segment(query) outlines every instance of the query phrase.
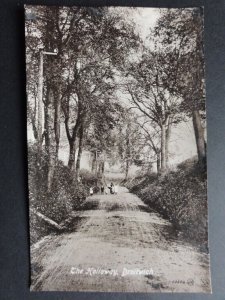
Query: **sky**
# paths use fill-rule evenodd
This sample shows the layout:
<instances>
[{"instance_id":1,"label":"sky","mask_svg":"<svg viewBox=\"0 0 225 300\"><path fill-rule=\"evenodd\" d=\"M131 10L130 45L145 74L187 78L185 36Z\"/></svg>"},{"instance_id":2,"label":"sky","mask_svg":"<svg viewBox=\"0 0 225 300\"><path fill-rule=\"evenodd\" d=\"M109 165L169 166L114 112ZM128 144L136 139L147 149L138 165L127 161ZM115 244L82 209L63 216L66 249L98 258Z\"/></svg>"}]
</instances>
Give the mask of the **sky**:
<instances>
[{"instance_id":1,"label":"sky","mask_svg":"<svg viewBox=\"0 0 225 300\"><path fill-rule=\"evenodd\" d=\"M160 13L159 9L155 8L149 8L145 7L147 8L138 8L132 11L131 15L130 13L130 18L135 22L137 30L140 34L143 39L146 39L149 34L149 28L153 28L155 25L160 15Z\"/></svg>"}]
</instances>

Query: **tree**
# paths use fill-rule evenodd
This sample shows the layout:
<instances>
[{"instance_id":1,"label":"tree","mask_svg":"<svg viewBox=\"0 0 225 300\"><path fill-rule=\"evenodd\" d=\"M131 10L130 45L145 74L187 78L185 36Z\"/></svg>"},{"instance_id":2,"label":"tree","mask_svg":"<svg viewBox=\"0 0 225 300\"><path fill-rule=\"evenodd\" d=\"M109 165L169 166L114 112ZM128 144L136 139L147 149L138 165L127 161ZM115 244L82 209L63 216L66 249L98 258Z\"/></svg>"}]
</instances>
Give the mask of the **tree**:
<instances>
[{"instance_id":1,"label":"tree","mask_svg":"<svg viewBox=\"0 0 225 300\"><path fill-rule=\"evenodd\" d=\"M169 80L169 74L167 71L168 64L167 59L167 54L160 49L159 41L157 40L153 40L155 48L154 51L147 49L144 50L140 60L136 63L131 63L126 76L126 82L125 86L126 90L130 96L130 101L134 108L138 110L140 114L144 115L148 120L160 133L161 146L160 147L160 170L163 174L167 168L168 162L168 147L172 124L178 124L182 119L180 112L180 99L169 90L164 84L165 81Z\"/></svg>"},{"instance_id":2,"label":"tree","mask_svg":"<svg viewBox=\"0 0 225 300\"><path fill-rule=\"evenodd\" d=\"M176 10L176 9L168 11L162 15L155 30L155 31L159 37L160 35L162 44L171 57L171 62L177 62L170 65L175 67L170 74L176 74L176 79L172 85L170 81L164 83L172 93L182 97L181 111L188 116L192 118L193 126L195 134L199 164L204 166L206 161L206 146L203 123L205 118L205 97L204 64L203 31L203 13L201 8L193 8L195 9Z\"/></svg>"},{"instance_id":3,"label":"tree","mask_svg":"<svg viewBox=\"0 0 225 300\"><path fill-rule=\"evenodd\" d=\"M117 99L109 99L97 107L95 113L91 115L89 120L90 124L87 134L86 147L93 155L92 167L92 171L100 177L104 177L105 161L107 157L111 157L114 151L117 138L116 131L120 117L120 115L123 110L123 108L117 103Z\"/></svg>"},{"instance_id":4,"label":"tree","mask_svg":"<svg viewBox=\"0 0 225 300\"><path fill-rule=\"evenodd\" d=\"M87 115L92 114L97 114L101 106L105 108L105 103L109 104L108 108L110 111L111 105L112 95L115 89L114 78L116 71L116 66L124 60L128 51L127 44L134 48L137 38L133 32L132 27L123 23L120 15L110 13L107 9L96 9L95 14L86 8L86 15L80 19L81 25L77 22L77 27L71 33L70 45L75 51L69 53L69 61L67 73L70 74L66 82L67 84L65 89L67 92L63 100L62 108L64 113L66 130L68 139L70 146L70 152L68 166L72 172L75 166L76 140L82 123L87 119ZM71 98L75 99L75 107L71 110ZM71 119L74 125L70 127ZM96 11L99 15L97 19L96 17ZM69 77L72 77L71 81Z\"/></svg>"},{"instance_id":5,"label":"tree","mask_svg":"<svg viewBox=\"0 0 225 300\"><path fill-rule=\"evenodd\" d=\"M129 175L130 167L133 165L142 165L142 151L145 146L142 139L142 135L140 131L140 127L137 121L138 116L133 113L129 108L124 108L120 115L119 121L117 125L116 132L115 130L116 139L114 147L110 156L121 163L121 168L125 175L125 180L127 180Z\"/></svg>"},{"instance_id":6,"label":"tree","mask_svg":"<svg viewBox=\"0 0 225 300\"><path fill-rule=\"evenodd\" d=\"M104 123L105 114L98 113L108 109L115 111L117 99L115 92L116 88L115 81L118 71L118 66L124 63L128 54L138 45L138 37L134 32L133 24L124 21L124 16L119 11L115 12L109 8L99 8L71 7L65 8L49 7L38 7L28 10L29 22L27 19L27 50L35 60L30 59L30 63L39 75L35 79L30 90L34 100L28 102L35 104L30 106L30 118L37 141L41 153L43 140L48 158L48 168L47 185L50 192L54 173L54 168L57 163L60 139L60 124L63 116L67 138L69 143L70 150L68 166L72 173L76 172L76 178L78 178L81 157L87 133L92 125L96 128L95 116L101 118L99 122ZM57 57L52 57L43 54L57 49ZM78 145L77 163L75 161L75 156ZM113 116L108 114L107 120Z\"/></svg>"},{"instance_id":7,"label":"tree","mask_svg":"<svg viewBox=\"0 0 225 300\"><path fill-rule=\"evenodd\" d=\"M138 124L142 130L143 140L144 144L148 147L148 153L153 152L153 155L150 156L150 161L148 161L148 164L152 165L153 162L156 162L156 165L157 173L160 173L161 169L161 158L160 131L156 125L147 118L141 118L141 119L138 123Z\"/></svg>"},{"instance_id":8,"label":"tree","mask_svg":"<svg viewBox=\"0 0 225 300\"><path fill-rule=\"evenodd\" d=\"M35 13L28 10L26 14L26 24L25 28L26 42L26 60L27 90L28 99L27 103L28 121L32 126L34 139L36 140L39 145L39 149L42 142L42 123L40 119L42 118L42 109L39 109L43 103L42 99L38 99L38 96L41 96L40 91L42 92L41 88L42 84L41 77L39 76L43 69L41 71L40 69L43 65L42 63L39 49L43 46L39 38L40 33L37 27L37 22Z\"/></svg>"},{"instance_id":9,"label":"tree","mask_svg":"<svg viewBox=\"0 0 225 300\"><path fill-rule=\"evenodd\" d=\"M42 149L43 138L45 141L45 147L48 158L48 168L47 183L48 191L50 191L54 173L54 168L58 158L59 143L60 133L59 129L60 107L60 90L59 88L60 76L57 70L61 54L61 40L58 33L58 28L60 21L59 8L49 8L39 7L37 8L32 8L31 12L32 16L31 20L26 27L28 29L27 46L29 53L36 59L30 63L34 66L38 65L37 83L31 82L34 87L37 85L37 95L35 99L35 109L34 114L37 124L36 128L37 134L38 152L40 157ZM48 55L58 48L58 61ZM43 120L43 110L44 112L44 123ZM43 129L43 122L44 124L44 132Z\"/></svg>"}]
</instances>

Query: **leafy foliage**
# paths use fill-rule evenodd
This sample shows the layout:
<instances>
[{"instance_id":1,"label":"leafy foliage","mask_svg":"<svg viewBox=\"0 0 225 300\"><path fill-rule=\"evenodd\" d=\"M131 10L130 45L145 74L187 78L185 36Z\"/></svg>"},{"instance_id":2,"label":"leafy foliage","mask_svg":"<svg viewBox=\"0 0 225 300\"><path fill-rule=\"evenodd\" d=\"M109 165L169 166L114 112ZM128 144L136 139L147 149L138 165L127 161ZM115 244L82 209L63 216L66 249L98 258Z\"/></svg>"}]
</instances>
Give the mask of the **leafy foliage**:
<instances>
[{"instance_id":1,"label":"leafy foliage","mask_svg":"<svg viewBox=\"0 0 225 300\"><path fill-rule=\"evenodd\" d=\"M80 175L81 181L85 186L90 187L96 186L98 182L98 178L97 175L92 172L90 172L90 171L83 169L80 170Z\"/></svg>"},{"instance_id":2,"label":"leafy foliage","mask_svg":"<svg viewBox=\"0 0 225 300\"><path fill-rule=\"evenodd\" d=\"M72 210L79 208L84 201L88 193L88 189L81 183L75 183L67 167L65 166L59 161L55 169L53 180L53 185L50 193L46 193L47 187L46 188L47 168L47 155L43 152L41 163L37 163L37 149L35 145L29 145L28 149L29 165L29 195L31 209L34 209L56 222L59 223L63 221L68 217ZM39 237L44 235L52 230L52 228L50 228L35 216L33 214L30 219L31 221L31 241L36 241Z\"/></svg>"},{"instance_id":3,"label":"leafy foliage","mask_svg":"<svg viewBox=\"0 0 225 300\"><path fill-rule=\"evenodd\" d=\"M155 32L167 53L168 59L168 66L167 75L169 75L168 80L164 82L171 93L182 96L182 100L181 111L191 114L194 108L201 111L205 111L205 97L204 74L204 59L203 36L203 13L202 8L195 8L193 9L175 9L166 11L159 20L155 30Z\"/></svg>"},{"instance_id":4,"label":"leafy foliage","mask_svg":"<svg viewBox=\"0 0 225 300\"><path fill-rule=\"evenodd\" d=\"M176 171L172 171L165 175L166 176L157 177L153 174L142 177L136 178L132 181L127 183L129 189L140 197L144 202L164 216L165 218L169 219L176 228L181 231L182 237L188 241L193 243L198 246L203 250L207 251L207 215L206 174L203 174L199 169L197 163L192 165L188 164L188 169L183 163Z\"/></svg>"}]
</instances>

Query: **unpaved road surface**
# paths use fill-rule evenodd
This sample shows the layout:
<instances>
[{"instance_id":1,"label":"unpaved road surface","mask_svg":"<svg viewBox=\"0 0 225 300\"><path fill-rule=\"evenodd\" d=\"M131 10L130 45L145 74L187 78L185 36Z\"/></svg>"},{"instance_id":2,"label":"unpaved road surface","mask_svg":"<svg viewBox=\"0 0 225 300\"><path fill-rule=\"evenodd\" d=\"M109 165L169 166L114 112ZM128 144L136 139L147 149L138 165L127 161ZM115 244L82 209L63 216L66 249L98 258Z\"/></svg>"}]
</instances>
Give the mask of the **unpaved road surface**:
<instances>
[{"instance_id":1,"label":"unpaved road surface","mask_svg":"<svg viewBox=\"0 0 225 300\"><path fill-rule=\"evenodd\" d=\"M83 211L74 213L69 233L65 233L55 236L47 236L32 247L31 255L32 263L32 281L31 290L58 291L106 291L129 292L210 292L208 255L199 252L194 248L180 241L172 235L172 228L170 224L153 211L149 211L148 207L136 196L130 193L124 188L120 188L118 195L94 195L86 200Z\"/></svg>"}]
</instances>

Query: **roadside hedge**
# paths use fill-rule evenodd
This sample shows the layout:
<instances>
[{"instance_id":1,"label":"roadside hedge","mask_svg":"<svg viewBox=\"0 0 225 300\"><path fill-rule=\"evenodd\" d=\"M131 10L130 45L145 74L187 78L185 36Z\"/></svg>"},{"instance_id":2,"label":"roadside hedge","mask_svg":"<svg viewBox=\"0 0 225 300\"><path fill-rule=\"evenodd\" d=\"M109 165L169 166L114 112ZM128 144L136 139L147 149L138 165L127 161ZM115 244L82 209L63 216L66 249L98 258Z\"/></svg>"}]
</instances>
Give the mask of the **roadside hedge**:
<instances>
[{"instance_id":1,"label":"roadside hedge","mask_svg":"<svg viewBox=\"0 0 225 300\"><path fill-rule=\"evenodd\" d=\"M148 205L170 221L176 229L180 231L182 237L187 241L193 243L198 246L204 251L208 251L207 240L208 242L207 221L208 217L207 206L207 187L206 172L199 169L197 164L187 168L182 163L176 171L171 171L162 176L158 176L155 174L140 176L126 183L130 191L136 194Z\"/></svg>"},{"instance_id":2,"label":"roadside hedge","mask_svg":"<svg viewBox=\"0 0 225 300\"><path fill-rule=\"evenodd\" d=\"M47 193L47 156L43 149L41 162L37 162L37 149L35 145L29 145L28 150L28 154L29 166L28 170L29 192L29 200L30 208L36 210L57 223L60 223L67 219L72 211L78 209L84 201L88 193L88 188L83 184L74 181L73 177L67 167L60 161L58 161L54 171L53 181L51 191ZM46 223L30 211L30 236L31 242L36 242L41 237L53 231Z\"/></svg>"}]
</instances>

